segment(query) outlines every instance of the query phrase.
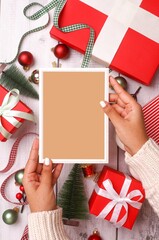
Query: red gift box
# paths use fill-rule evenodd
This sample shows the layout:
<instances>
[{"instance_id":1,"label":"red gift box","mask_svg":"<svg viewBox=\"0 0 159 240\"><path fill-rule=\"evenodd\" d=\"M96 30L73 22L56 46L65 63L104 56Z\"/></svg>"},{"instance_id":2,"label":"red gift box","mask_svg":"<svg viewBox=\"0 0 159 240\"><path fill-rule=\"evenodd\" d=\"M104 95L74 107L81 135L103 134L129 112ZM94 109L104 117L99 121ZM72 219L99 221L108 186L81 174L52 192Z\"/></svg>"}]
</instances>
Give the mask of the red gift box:
<instances>
[{"instance_id":1,"label":"red gift box","mask_svg":"<svg viewBox=\"0 0 159 240\"><path fill-rule=\"evenodd\" d=\"M159 144L159 95L153 99L143 107L143 111L145 124L147 135Z\"/></svg>"},{"instance_id":2,"label":"red gift box","mask_svg":"<svg viewBox=\"0 0 159 240\"><path fill-rule=\"evenodd\" d=\"M155 0L140 0L136 1L124 0L102 0L98 1L94 0L67 0L66 4L60 15L59 22L59 26L62 27L78 23L85 23L92 27L95 31L95 43L92 54L93 58L99 62L103 63L107 66L141 82L147 85L149 85L158 67L159 51L159 18L158 20L159 12L159 1ZM54 27L50 31L50 36L55 38L75 49L83 53L84 53L86 48L89 37L89 30L87 29L80 30L69 33L64 33Z\"/></svg>"},{"instance_id":3,"label":"red gift box","mask_svg":"<svg viewBox=\"0 0 159 240\"><path fill-rule=\"evenodd\" d=\"M5 89L5 88L0 85L0 141L1 141L5 142L21 125L25 120L26 119L31 121L35 121L33 114L31 114L32 112L33 111L22 102L20 101L10 110L13 110L12 112L11 115L17 115L17 112L17 110L19 114L22 115L26 113L27 116L18 117L10 116L6 114L5 114L6 116L3 115L2 112L1 108L4 103L5 99L4 101L6 95L10 93ZM14 106L15 97L13 96L15 92L14 91L19 91L16 89L12 90L11 93L10 95L13 97L13 104ZM6 105L7 103L7 102L5 103ZM3 132L7 131L6 132L6 133ZM16 111L16 112L13 112L14 111ZM28 117L29 119L26 118ZM4 128L5 130L2 129Z\"/></svg>"},{"instance_id":4,"label":"red gift box","mask_svg":"<svg viewBox=\"0 0 159 240\"><path fill-rule=\"evenodd\" d=\"M100 218L102 218L114 223L115 227L120 227L122 226L131 230L133 226L145 197L144 189L143 188L141 182L124 174L120 172L105 166L102 171L99 178L94 190L91 196L89 201L89 205L90 213L95 215Z\"/></svg>"}]
</instances>

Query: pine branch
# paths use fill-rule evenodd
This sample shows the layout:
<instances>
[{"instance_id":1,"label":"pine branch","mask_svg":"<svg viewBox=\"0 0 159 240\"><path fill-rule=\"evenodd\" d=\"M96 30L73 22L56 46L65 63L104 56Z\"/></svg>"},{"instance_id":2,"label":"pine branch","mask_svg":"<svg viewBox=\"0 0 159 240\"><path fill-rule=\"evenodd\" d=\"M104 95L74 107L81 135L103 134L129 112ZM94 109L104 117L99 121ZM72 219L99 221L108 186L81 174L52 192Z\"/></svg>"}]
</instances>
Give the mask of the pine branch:
<instances>
[{"instance_id":1,"label":"pine branch","mask_svg":"<svg viewBox=\"0 0 159 240\"><path fill-rule=\"evenodd\" d=\"M10 68L5 71L2 72L2 75L0 80L0 84L7 88L8 90L12 90L13 88L17 88L20 92L20 94L37 99L39 99L39 96L37 92L31 84L26 78L20 70L14 65L13 64Z\"/></svg>"}]
</instances>

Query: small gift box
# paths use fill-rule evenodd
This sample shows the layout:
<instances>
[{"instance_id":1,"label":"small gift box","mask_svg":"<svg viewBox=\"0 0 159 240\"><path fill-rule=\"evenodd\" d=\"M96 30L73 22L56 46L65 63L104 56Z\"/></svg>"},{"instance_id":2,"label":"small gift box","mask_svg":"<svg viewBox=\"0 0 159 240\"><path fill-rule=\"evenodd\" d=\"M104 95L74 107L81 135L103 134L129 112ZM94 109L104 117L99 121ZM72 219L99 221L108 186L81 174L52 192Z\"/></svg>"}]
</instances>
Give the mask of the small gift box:
<instances>
[{"instance_id":1,"label":"small gift box","mask_svg":"<svg viewBox=\"0 0 159 240\"><path fill-rule=\"evenodd\" d=\"M159 51L159 1L155 0L151 1L147 0L136 0L138 1L123 0L67 0L63 10L60 15L59 20L59 27L63 27L74 24L81 23L87 24L95 30L95 42L92 54L92 57L99 62L104 64L105 66L118 71L143 83L149 85L158 67ZM55 38L75 49L83 53L85 52L89 37L89 30L87 29L76 31L69 33L65 33L53 27L50 32L51 37Z\"/></svg>"},{"instance_id":2,"label":"small gift box","mask_svg":"<svg viewBox=\"0 0 159 240\"><path fill-rule=\"evenodd\" d=\"M98 181L92 194L89 201L89 205L90 213L95 215L99 218L105 219L109 221L115 225L115 227L120 227L122 226L131 230L133 226L143 202L145 198L145 194L141 182L122 173L113 169L106 167L104 167L99 177Z\"/></svg>"},{"instance_id":3,"label":"small gift box","mask_svg":"<svg viewBox=\"0 0 159 240\"><path fill-rule=\"evenodd\" d=\"M3 87L0 84L0 141L2 141L4 142L11 137L11 135L15 132L17 128L19 128L24 121L27 120L35 122L35 119L31 109L24 104L24 103L20 101L19 96L19 90L17 89L13 89L9 92Z\"/></svg>"}]
</instances>

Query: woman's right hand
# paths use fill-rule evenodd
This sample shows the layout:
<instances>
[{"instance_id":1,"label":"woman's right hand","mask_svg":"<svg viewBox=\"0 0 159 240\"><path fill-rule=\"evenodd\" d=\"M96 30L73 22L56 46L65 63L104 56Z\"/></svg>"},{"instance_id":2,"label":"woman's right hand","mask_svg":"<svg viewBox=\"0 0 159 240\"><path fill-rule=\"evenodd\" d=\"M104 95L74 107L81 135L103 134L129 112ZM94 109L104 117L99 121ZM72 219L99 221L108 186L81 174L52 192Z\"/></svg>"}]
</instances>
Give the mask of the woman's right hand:
<instances>
[{"instance_id":1,"label":"woman's right hand","mask_svg":"<svg viewBox=\"0 0 159 240\"><path fill-rule=\"evenodd\" d=\"M119 138L124 145L125 150L131 155L134 155L142 146L148 139L148 137L145 130L144 120L141 106L136 102L134 98L121 87L113 77L110 77L110 83L115 91L117 93L113 94L110 94L110 102L114 102L114 104L110 105L109 103L105 101L101 101L100 103L104 111L110 119L115 128L117 134Z\"/></svg>"}]
</instances>

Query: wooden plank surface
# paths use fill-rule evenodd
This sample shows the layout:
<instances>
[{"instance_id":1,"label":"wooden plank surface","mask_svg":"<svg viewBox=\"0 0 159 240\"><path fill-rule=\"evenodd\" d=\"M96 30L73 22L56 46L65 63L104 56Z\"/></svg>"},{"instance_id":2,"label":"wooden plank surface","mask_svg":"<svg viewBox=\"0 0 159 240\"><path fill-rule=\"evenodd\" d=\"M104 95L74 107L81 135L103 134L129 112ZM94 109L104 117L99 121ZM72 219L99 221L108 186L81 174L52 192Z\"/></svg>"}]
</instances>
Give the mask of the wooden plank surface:
<instances>
[{"instance_id":1,"label":"wooden plank surface","mask_svg":"<svg viewBox=\"0 0 159 240\"><path fill-rule=\"evenodd\" d=\"M158 240L159 230L158 231L159 220L147 202L145 202L141 212L133 230L131 231L121 228L120 230L116 230L110 223L103 220L97 220L94 216L90 216L90 219L86 221L81 221L79 227L73 227L67 226L66 230L71 240L85 240L80 235L86 234L87 236L91 235L94 228L98 228L101 234L102 240ZM0 5L0 60L8 61L14 57L20 37L26 31L42 24L47 20L45 16L37 21L33 22L26 19L23 15L23 9L27 4L33 2L30 0L1 0ZM35 62L33 67L29 71L24 73L28 78L33 70L42 67L48 67L52 68L52 62L57 61L50 49L56 45L57 41L49 37L49 30L51 29L53 16L53 11L51 11L51 20L49 26L41 32L35 33L29 36L24 40L21 51L26 50L31 51L35 58ZM12 236L12 240L16 240L20 239L24 228L27 222L27 215L30 209L26 206L23 214L19 214L19 219L17 223L11 226L4 224L2 220L0 220L0 240L10 240L10 236ZM147 87L138 83L127 78L128 82L128 92L133 93L141 85L142 89L138 95L138 99L142 106L159 93L159 71L155 77L151 86ZM117 148L115 140L115 132L110 122L110 142L109 146L110 160L109 166L116 168L118 167L120 171L129 172L124 162L124 153ZM38 132L38 124L36 125L29 123L25 123L7 143L0 143L1 158L0 165L0 170L6 165L11 147L16 138L22 134L29 131ZM33 139L32 135L21 141L18 153L17 160L13 168L7 174L0 174L0 184L10 173L25 166ZM80 67L83 55L71 49L70 56L67 60L60 60L59 62L63 68L72 67ZM57 186L57 192L58 192L66 179L72 167L72 164L65 164ZM15 200L15 195L18 191L18 188L14 184L14 179L12 179L7 187L7 194L11 200ZM23 97L21 99L30 107L32 108L38 118L38 101ZM88 200L94 187L94 182L89 179L83 179L86 193ZM12 208L15 206L5 201L0 195L0 216L7 208ZM92 60L90 67L104 67L93 61ZM100 171L104 165L96 164L96 171ZM50 1L45 0L39 0L38 2L44 5ZM29 11L30 13L36 11L37 7ZM18 67L23 71L22 67L16 62ZM112 72L112 76L116 76L117 72ZM38 91L38 86L35 86Z\"/></svg>"}]
</instances>

